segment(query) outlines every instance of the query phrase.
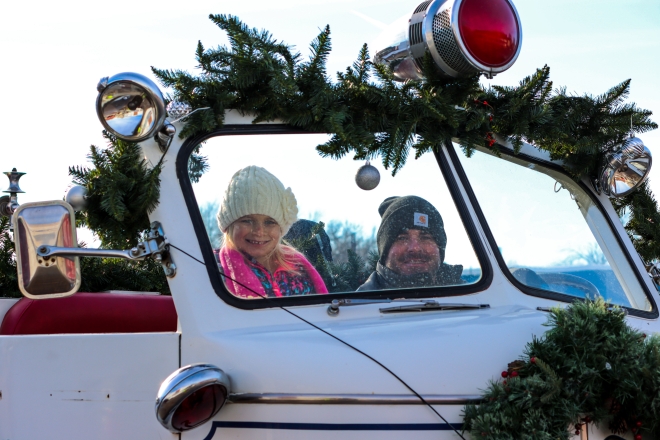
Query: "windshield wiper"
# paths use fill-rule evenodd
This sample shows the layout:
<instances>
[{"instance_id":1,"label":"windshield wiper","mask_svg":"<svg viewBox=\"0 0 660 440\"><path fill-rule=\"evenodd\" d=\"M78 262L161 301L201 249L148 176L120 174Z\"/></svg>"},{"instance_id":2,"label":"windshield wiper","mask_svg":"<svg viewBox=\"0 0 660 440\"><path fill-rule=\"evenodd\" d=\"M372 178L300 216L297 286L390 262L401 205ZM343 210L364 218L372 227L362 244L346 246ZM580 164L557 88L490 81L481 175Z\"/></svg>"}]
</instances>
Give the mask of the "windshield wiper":
<instances>
[{"instance_id":1,"label":"windshield wiper","mask_svg":"<svg viewBox=\"0 0 660 440\"><path fill-rule=\"evenodd\" d=\"M489 308L490 304L475 304L453 303L439 303L433 299L428 301L425 301L421 304L392 307L379 309L381 313L385 314L390 313L413 312L419 312L435 310L467 310Z\"/></svg>"},{"instance_id":2,"label":"windshield wiper","mask_svg":"<svg viewBox=\"0 0 660 440\"><path fill-rule=\"evenodd\" d=\"M384 308L379 309L381 313L418 312L430 310L456 310L475 309L490 308L489 304L474 304L452 303L439 303L435 300L392 299L383 299L334 299L328 307L327 312L330 316L336 316L339 312L340 307L382 303L403 302L412 302L417 304Z\"/></svg>"}]
</instances>

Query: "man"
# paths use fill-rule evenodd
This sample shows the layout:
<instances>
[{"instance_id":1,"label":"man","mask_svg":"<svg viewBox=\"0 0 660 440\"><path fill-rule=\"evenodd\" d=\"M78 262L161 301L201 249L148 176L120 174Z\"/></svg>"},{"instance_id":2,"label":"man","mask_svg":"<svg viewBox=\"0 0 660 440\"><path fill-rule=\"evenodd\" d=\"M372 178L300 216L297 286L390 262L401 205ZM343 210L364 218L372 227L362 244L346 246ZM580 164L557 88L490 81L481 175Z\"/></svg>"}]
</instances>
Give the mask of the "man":
<instances>
[{"instance_id":1,"label":"man","mask_svg":"<svg viewBox=\"0 0 660 440\"><path fill-rule=\"evenodd\" d=\"M462 265L450 265L443 263L447 239L442 219L438 211L428 201L416 196L407 196L403 197L390 197L384 200L379 207L381 222L377 235L379 258L376 269L357 291L450 285L465 283L461 278Z\"/></svg>"}]
</instances>

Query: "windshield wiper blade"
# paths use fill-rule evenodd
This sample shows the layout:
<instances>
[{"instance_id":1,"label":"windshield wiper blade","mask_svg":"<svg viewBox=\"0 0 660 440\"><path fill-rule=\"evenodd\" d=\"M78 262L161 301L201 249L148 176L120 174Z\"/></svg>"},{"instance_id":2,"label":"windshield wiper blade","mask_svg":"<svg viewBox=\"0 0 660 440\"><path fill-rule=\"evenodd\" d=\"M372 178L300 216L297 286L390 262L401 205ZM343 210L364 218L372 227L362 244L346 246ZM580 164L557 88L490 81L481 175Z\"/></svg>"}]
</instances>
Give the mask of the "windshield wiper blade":
<instances>
[{"instance_id":1,"label":"windshield wiper blade","mask_svg":"<svg viewBox=\"0 0 660 440\"><path fill-rule=\"evenodd\" d=\"M413 312L419 312L437 310L469 310L489 308L490 304L476 304L454 303L439 303L434 300L423 301L423 304L417 304L384 308L379 309L381 313L385 314L390 313Z\"/></svg>"},{"instance_id":2,"label":"windshield wiper blade","mask_svg":"<svg viewBox=\"0 0 660 440\"><path fill-rule=\"evenodd\" d=\"M343 299L334 299L328 307L327 312L330 316L336 316L339 312L340 307L384 303L400 302L415 303L411 305L382 308L378 310L382 313L413 312L431 310L455 310L476 309L489 308L490 304L475 304L453 303L439 303L435 300L422 300L401 298L393 299L384 298L382 299L358 299L345 298Z\"/></svg>"}]
</instances>

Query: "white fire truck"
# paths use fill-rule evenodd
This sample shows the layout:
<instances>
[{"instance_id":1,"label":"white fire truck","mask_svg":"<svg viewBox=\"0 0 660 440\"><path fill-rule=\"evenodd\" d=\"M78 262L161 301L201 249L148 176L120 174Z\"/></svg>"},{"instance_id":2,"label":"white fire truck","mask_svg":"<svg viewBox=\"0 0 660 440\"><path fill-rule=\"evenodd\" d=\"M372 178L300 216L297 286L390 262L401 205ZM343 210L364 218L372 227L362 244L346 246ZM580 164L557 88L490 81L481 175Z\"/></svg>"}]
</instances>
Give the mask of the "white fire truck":
<instances>
[{"instance_id":1,"label":"white fire truck","mask_svg":"<svg viewBox=\"0 0 660 440\"><path fill-rule=\"evenodd\" d=\"M520 354L527 341L544 333L548 309L582 298L601 297L628 310L628 324L647 333L660 331L658 289L629 239L608 197L632 191L649 173L651 158L644 146L627 152L625 165L612 159L597 182L575 181L547 154L528 144L516 155L507 140L498 138L500 156L481 148L469 159L450 141L440 151L409 162L395 177L383 173L379 186L368 192L355 186L355 161L322 159L313 147L327 139L327 135L305 133L277 121L253 125L251 116L228 110L222 129L184 139L177 136L187 121L168 114L159 88L142 75L126 73L101 80L97 108L104 127L124 140L139 141L146 160L153 165L163 160L160 203L150 215L152 227L146 240L131 250L77 248L74 208L83 196L72 191L69 201L17 204L19 172L11 175L14 192L1 208L12 214L20 286L26 298L0 300L0 440L67 439L402 439L460 438L463 406L479 402L481 389ZM296 193L302 219L343 226L355 253L379 225L378 205L389 196L418 195L436 207L443 218L447 241L444 263L462 267L461 282L377 291L331 288L329 294L262 299L237 298L227 289L214 252L219 246L214 217L225 187L235 170L254 164L267 168ZM491 59L469 26L471 0L433 0L420 3L390 47L375 54L378 61L388 63L399 78L419 78L422 55L429 49L440 68L449 73L480 71L493 75L509 67L517 56L522 36L516 10L508 0L499 1L513 26L514 48ZM155 258L163 264L172 296L133 292L77 293L80 283L79 257ZM188 176L190 155L202 144L210 169L198 181ZM581 433L582 438L605 439L609 433L592 425ZM347 253L335 248L325 259L340 264Z\"/></svg>"}]
</instances>

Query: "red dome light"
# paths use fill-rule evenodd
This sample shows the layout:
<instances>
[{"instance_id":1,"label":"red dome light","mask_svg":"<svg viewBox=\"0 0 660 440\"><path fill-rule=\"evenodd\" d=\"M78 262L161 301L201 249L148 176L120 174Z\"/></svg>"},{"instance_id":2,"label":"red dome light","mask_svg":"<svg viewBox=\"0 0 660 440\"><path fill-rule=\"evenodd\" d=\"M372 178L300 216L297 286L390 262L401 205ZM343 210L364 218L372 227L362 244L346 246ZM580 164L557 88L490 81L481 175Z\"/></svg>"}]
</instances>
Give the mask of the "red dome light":
<instances>
[{"instance_id":1,"label":"red dome light","mask_svg":"<svg viewBox=\"0 0 660 440\"><path fill-rule=\"evenodd\" d=\"M520 42L520 33L517 15L508 0L462 0L458 14L458 26L464 45L472 57L480 63L490 68L505 66L516 56Z\"/></svg>"},{"instance_id":2,"label":"red dome light","mask_svg":"<svg viewBox=\"0 0 660 440\"><path fill-rule=\"evenodd\" d=\"M195 427L207 421L216 414L223 405L227 396L227 392L226 388L220 385L214 384L200 389L194 392L184 400L176 410L172 418L172 426L179 431L187 430Z\"/></svg>"}]
</instances>

